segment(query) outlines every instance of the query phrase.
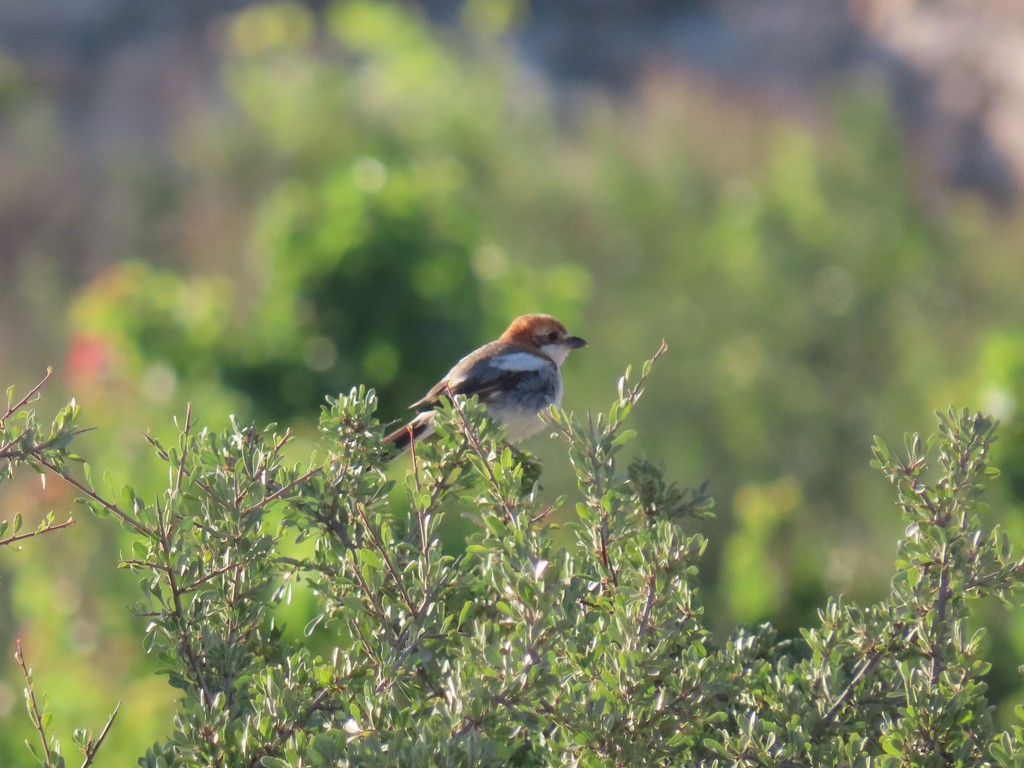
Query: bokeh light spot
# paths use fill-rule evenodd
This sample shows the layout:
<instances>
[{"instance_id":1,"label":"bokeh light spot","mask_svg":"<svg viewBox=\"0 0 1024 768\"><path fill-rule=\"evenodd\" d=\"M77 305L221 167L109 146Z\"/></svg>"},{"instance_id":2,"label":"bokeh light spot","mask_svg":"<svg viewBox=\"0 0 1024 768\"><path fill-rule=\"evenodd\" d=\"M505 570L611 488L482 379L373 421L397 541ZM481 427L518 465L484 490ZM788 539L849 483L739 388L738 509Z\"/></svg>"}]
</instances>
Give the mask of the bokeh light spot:
<instances>
[{"instance_id":1,"label":"bokeh light spot","mask_svg":"<svg viewBox=\"0 0 1024 768\"><path fill-rule=\"evenodd\" d=\"M390 384L395 378L399 369L400 356L396 347L388 341L378 341L369 348L364 356L363 367L368 378L380 385Z\"/></svg>"},{"instance_id":2,"label":"bokeh light spot","mask_svg":"<svg viewBox=\"0 0 1024 768\"><path fill-rule=\"evenodd\" d=\"M353 183L361 191L369 194L376 193L382 190L387 182L388 175L386 166L378 159L370 156L365 156L358 159L353 165L352 174Z\"/></svg>"},{"instance_id":3,"label":"bokeh light spot","mask_svg":"<svg viewBox=\"0 0 1024 768\"><path fill-rule=\"evenodd\" d=\"M312 337L306 342L304 350L304 362L310 369L319 372L329 371L337 361L337 350L333 340L324 336L318 335Z\"/></svg>"},{"instance_id":4,"label":"bokeh light spot","mask_svg":"<svg viewBox=\"0 0 1024 768\"><path fill-rule=\"evenodd\" d=\"M471 255L471 267L479 279L487 281L496 279L505 275L508 270L508 257L505 251L498 245L491 243L480 245Z\"/></svg>"},{"instance_id":5,"label":"bokeh light spot","mask_svg":"<svg viewBox=\"0 0 1024 768\"><path fill-rule=\"evenodd\" d=\"M143 396L150 402L158 404L167 404L175 394L178 380L176 372L171 366L162 362L157 362L148 366L141 375L140 386Z\"/></svg>"}]
</instances>

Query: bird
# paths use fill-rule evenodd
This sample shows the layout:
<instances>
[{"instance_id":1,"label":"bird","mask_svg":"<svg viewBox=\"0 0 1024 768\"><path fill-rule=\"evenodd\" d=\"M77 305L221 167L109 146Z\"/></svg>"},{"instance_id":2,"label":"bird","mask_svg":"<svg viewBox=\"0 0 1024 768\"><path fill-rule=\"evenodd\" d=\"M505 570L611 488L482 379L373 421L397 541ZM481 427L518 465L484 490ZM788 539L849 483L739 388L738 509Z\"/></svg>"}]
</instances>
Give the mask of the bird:
<instances>
[{"instance_id":1,"label":"bird","mask_svg":"<svg viewBox=\"0 0 1024 768\"><path fill-rule=\"evenodd\" d=\"M445 398L455 395L477 396L491 418L507 427L506 439L514 443L533 436L544 427L538 415L552 405L561 406L563 383L560 368L572 350L588 346L584 339L568 333L563 323L548 314L527 314L516 318L499 338L482 346L459 360L438 383L409 408L422 411L405 425L384 437L383 442L402 452L414 442L433 433L434 408Z\"/></svg>"}]
</instances>

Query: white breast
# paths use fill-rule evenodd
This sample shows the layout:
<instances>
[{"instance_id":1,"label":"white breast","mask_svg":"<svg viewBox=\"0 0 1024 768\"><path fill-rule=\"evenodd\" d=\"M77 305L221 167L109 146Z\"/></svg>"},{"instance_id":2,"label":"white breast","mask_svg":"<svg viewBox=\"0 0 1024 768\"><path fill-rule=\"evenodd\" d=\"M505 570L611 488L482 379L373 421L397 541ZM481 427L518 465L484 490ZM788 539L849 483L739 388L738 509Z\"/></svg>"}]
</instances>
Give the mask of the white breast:
<instances>
[{"instance_id":1,"label":"white breast","mask_svg":"<svg viewBox=\"0 0 1024 768\"><path fill-rule=\"evenodd\" d=\"M543 397L492 397L487 404L491 417L507 426L507 439L511 442L516 443L532 436L543 430L544 424L539 415L540 410L545 410L552 404L561 405L563 390L562 377L557 369L552 369L549 363L547 370L537 374L538 378L547 378L549 382L546 386L538 386L538 394L546 389L551 398ZM550 377L555 378L552 383Z\"/></svg>"}]
</instances>

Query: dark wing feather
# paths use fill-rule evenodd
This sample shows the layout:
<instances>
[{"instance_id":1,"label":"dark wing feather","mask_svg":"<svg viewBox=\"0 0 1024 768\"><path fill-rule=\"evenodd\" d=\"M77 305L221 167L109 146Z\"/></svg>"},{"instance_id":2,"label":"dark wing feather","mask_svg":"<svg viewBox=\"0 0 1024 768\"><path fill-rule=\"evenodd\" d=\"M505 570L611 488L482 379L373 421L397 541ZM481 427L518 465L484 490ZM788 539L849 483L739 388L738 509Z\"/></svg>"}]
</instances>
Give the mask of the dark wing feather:
<instances>
[{"instance_id":1,"label":"dark wing feather","mask_svg":"<svg viewBox=\"0 0 1024 768\"><path fill-rule=\"evenodd\" d=\"M493 392L513 389L524 377L535 373L539 366L555 365L551 362L538 358L532 350L507 342L497 341L486 345L460 361L455 367L422 398L410 407L414 409L422 409L436 405L442 397L446 395L450 385L451 393L463 395L475 395L485 402ZM495 364L495 356L503 353L525 356L521 360L527 361L527 365L519 369Z\"/></svg>"}]
</instances>

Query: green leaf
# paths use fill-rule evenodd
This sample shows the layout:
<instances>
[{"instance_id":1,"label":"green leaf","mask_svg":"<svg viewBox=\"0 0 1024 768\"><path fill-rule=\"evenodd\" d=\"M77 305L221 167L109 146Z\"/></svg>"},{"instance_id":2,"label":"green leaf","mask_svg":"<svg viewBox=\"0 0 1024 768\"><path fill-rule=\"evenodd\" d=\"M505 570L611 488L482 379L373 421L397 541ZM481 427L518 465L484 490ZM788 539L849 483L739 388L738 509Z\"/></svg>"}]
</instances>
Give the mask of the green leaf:
<instances>
[{"instance_id":1,"label":"green leaf","mask_svg":"<svg viewBox=\"0 0 1024 768\"><path fill-rule=\"evenodd\" d=\"M612 444L613 446L618 447L635 438L636 434L636 430L630 429L619 431L619 434L613 439Z\"/></svg>"}]
</instances>

